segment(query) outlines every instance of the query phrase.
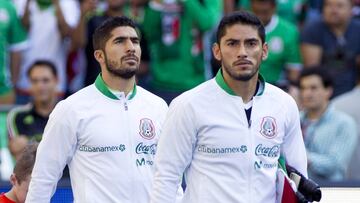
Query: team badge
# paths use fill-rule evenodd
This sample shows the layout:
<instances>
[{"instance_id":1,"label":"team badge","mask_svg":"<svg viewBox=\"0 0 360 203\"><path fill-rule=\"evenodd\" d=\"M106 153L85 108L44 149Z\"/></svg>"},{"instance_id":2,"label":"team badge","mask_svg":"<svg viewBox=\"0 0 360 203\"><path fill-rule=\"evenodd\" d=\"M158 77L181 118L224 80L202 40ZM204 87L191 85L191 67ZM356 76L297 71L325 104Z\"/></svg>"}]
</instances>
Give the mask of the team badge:
<instances>
[{"instance_id":1,"label":"team badge","mask_svg":"<svg viewBox=\"0 0 360 203\"><path fill-rule=\"evenodd\" d=\"M147 118L144 118L140 120L140 127L139 125L140 130L139 134L145 139L151 140L152 139L155 137L155 128L153 124L152 120L151 120Z\"/></svg>"},{"instance_id":2,"label":"team badge","mask_svg":"<svg viewBox=\"0 0 360 203\"><path fill-rule=\"evenodd\" d=\"M262 119L260 133L267 138L271 138L270 139L275 137L277 133L277 127L275 118L268 116L267 116Z\"/></svg>"}]
</instances>

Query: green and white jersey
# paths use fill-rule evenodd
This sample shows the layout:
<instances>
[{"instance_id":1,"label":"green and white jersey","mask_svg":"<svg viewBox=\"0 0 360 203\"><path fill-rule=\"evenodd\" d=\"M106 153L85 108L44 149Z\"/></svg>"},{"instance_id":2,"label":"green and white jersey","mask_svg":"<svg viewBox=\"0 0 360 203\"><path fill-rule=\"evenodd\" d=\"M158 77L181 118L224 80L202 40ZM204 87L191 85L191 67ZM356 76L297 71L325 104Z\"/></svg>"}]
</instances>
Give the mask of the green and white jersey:
<instances>
[{"instance_id":1,"label":"green and white jersey","mask_svg":"<svg viewBox=\"0 0 360 203\"><path fill-rule=\"evenodd\" d=\"M217 203L221 202L252 203L275 202L276 194L276 174L279 156L284 156L288 164L307 176L307 162L305 148L300 127L298 107L292 97L276 87L261 80L257 94L252 99L252 111L249 123L244 109L246 105L238 95L237 97L224 80L220 70L216 77L179 96L171 103L159 142L155 163L154 188L151 199L151 203L164 203L175 202L177 184L181 181L181 177L184 171L187 186L181 203Z\"/></svg>"},{"instance_id":2,"label":"green and white jersey","mask_svg":"<svg viewBox=\"0 0 360 203\"><path fill-rule=\"evenodd\" d=\"M9 66L9 52L14 51L18 51L24 49L26 46L26 33L19 20L17 16L15 8L9 0L1 0L0 3L0 95L7 93L11 89L12 85L10 81Z\"/></svg>"},{"instance_id":3,"label":"green and white jersey","mask_svg":"<svg viewBox=\"0 0 360 203\"><path fill-rule=\"evenodd\" d=\"M299 21L301 17L302 7L306 0L278 0L276 1L277 5L277 13L278 15L292 23L297 24ZM239 0L238 2L238 6L247 10L251 10L251 3L250 5L251 0Z\"/></svg>"},{"instance_id":4,"label":"green and white jersey","mask_svg":"<svg viewBox=\"0 0 360 203\"><path fill-rule=\"evenodd\" d=\"M299 44L299 34L296 26L288 22L277 16L273 16L271 20L265 28L266 32L266 41L268 44L269 49L267 58L261 65L260 72L265 78L269 83L275 84L279 82L284 79L285 69L290 68L300 69L302 67L301 60Z\"/></svg>"},{"instance_id":5,"label":"green and white jersey","mask_svg":"<svg viewBox=\"0 0 360 203\"><path fill-rule=\"evenodd\" d=\"M94 84L83 89L57 104L50 116L44 132L42 140L39 146L28 194L26 199L26 203L45 203L49 202L64 167L68 163L74 198L74 202L81 203L119 202L124 203L140 203L149 202L149 199L153 176L154 158L161 129L167 110L167 104L162 99L138 86L134 86L133 91L126 96L122 93L116 96L109 90L100 75Z\"/></svg>"}]
</instances>

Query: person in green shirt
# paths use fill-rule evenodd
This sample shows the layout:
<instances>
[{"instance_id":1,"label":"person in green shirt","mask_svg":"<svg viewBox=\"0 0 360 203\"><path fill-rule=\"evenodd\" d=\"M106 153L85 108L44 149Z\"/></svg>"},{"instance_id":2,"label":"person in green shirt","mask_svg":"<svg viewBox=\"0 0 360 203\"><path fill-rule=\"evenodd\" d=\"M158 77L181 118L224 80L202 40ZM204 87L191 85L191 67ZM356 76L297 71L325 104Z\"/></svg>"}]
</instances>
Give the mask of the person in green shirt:
<instances>
[{"instance_id":1,"label":"person in green shirt","mask_svg":"<svg viewBox=\"0 0 360 203\"><path fill-rule=\"evenodd\" d=\"M290 82L297 82L300 71L302 67L299 44L299 34L296 26L276 15L276 0L251 0L251 9L260 19L265 24L266 39L269 49L268 58L262 63L260 72L268 82L280 86L286 85Z\"/></svg>"},{"instance_id":2,"label":"person in green shirt","mask_svg":"<svg viewBox=\"0 0 360 203\"><path fill-rule=\"evenodd\" d=\"M150 56L150 72L151 78L150 85L151 91L164 99L169 103L172 99L184 91L191 89L205 80L203 41L203 34L215 27L221 16L223 8L223 0L151 0L149 6L145 11L143 26L145 37L149 44Z\"/></svg>"},{"instance_id":3,"label":"person in green shirt","mask_svg":"<svg viewBox=\"0 0 360 203\"><path fill-rule=\"evenodd\" d=\"M307 2L307 0L276 0L277 8L276 6L276 11L277 15L278 15L284 19L288 20L288 21L297 25L303 20L303 10L304 6ZM251 10L251 1L253 0L238 0L237 6L246 10Z\"/></svg>"},{"instance_id":4,"label":"person in green shirt","mask_svg":"<svg viewBox=\"0 0 360 203\"><path fill-rule=\"evenodd\" d=\"M22 26L20 21L17 16L16 11L13 4L8 0L1 0L0 3L0 104L12 104L15 99L15 95L13 89L13 85L18 77L20 65L21 55L20 51L26 48L26 38L27 40L26 32Z\"/></svg>"}]
</instances>

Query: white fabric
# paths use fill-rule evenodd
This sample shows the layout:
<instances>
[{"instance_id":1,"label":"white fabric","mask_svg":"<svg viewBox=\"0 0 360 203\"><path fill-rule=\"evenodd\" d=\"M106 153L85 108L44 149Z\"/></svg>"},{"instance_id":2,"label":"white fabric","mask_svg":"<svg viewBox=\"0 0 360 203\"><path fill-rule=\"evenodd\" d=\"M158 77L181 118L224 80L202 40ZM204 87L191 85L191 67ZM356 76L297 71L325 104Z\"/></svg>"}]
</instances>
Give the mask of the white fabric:
<instances>
[{"instance_id":1,"label":"white fabric","mask_svg":"<svg viewBox=\"0 0 360 203\"><path fill-rule=\"evenodd\" d=\"M231 95L226 92L212 79L176 98L170 106L159 142L155 165L154 189L152 193L151 203L170 203L175 202L176 190L181 176L184 171L187 185L182 203L196 203L200 202L213 203L225 202L250 203L275 202L275 184L278 161L280 153L285 157L288 164L307 176L307 163L306 154L301 132L298 109L294 100L287 94L278 88L266 83L264 93L253 98L253 102L251 118L251 124L249 128L244 108L244 104L240 97ZM267 138L261 132L265 129L271 129L265 126L265 121L272 118L275 122L274 131L270 131Z\"/></svg>"},{"instance_id":2,"label":"white fabric","mask_svg":"<svg viewBox=\"0 0 360 203\"><path fill-rule=\"evenodd\" d=\"M27 90L30 85L27 76L27 71L32 64L37 60L49 60L55 64L58 71L59 81L59 85L58 89L61 91L65 91L66 81L66 60L69 46L67 39L62 39L58 27L57 18L56 20L54 5L44 10L41 10L35 1L30 1L29 10L30 8L30 27L28 35L29 43L29 47L25 52L24 50L20 73L20 78L16 85L23 90ZM77 0L60 0L60 5L65 19L70 27L76 27L80 14L79 5ZM25 9L26 0L14 0L19 15L23 17Z\"/></svg>"},{"instance_id":3,"label":"white fabric","mask_svg":"<svg viewBox=\"0 0 360 203\"><path fill-rule=\"evenodd\" d=\"M149 202L149 198L153 176L153 161L160 130L167 111L167 105L163 100L138 86L135 98L129 100L125 98L118 100L110 99L97 90L95 86L91 85L79 91L57 105L51 114L38 150L26 203L48 203L55 190L57 182L61 176L63 169L68 162L75 203L100 203L104 202L139 203ZM149 135L145 140L143 136L141 120L150 119L153 124L152 128L147 127ZM91 151L88 147L98 147L98 152Z\"/></svg>"}]
</instances>

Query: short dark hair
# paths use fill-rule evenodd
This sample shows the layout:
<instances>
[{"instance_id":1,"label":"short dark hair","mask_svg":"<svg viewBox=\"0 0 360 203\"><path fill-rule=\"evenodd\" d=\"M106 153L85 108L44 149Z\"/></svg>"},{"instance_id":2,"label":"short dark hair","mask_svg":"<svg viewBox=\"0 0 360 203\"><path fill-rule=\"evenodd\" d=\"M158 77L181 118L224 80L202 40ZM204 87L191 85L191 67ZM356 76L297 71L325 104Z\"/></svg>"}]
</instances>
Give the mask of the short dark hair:
<instances>
[{"instance_id":1,"label":"short dark hair","mask_svg":"<svg viewBox=\"0 0 360 203\"><path fill-rule=\"evenodd\" d=\"M27 72L27 76L30 77L30 75L33 69L37 66L43 66L48 68L55 77L57 77L57 70L55 66L51 61L47 60L38 60L34 62L30 67Z\"/></svg>"},{"instance_id":2,"label":"short dark hair","mask_svg":"<svg viewBox=\"0 0 360 203\"><path fill-rule=\"evenodd\" d=\"M31 175L34 165L36 157L37 147L38 147L38 143L34 142L35 143L28 144L22 152L21 156L20 157L16 162L13 172L19 184L21 184L21 182L26 180L29 175Z\"/></svg>"},{"instance_id":3,"label":"short dark hair","mask_svg":"<svg viewBox=\"0 0 360 203\"><path fill-rule=\"evenodd\" d=\"M112 37L111 33L115 28L120 27L127 26L131 27L135 29L138 35L139 35L135 22L129 18L125 16L117 16L115 17L110 17L103 22L99 27L97 27L93 35L93 44L94 50L103 50L105 47L106 42Z\"/></svg>"},{"instance_id":4,"label":"short dark hair","mask_svg":"<svg viewBox=\"0 0 360 203\"><path fill-rule=\"evenodd\" d=\"M320 77L322 81L322 83L325 88L332 87L333 87L333 79L329 72L325 67L321 66L313 66L309 67L305 67L301 72L299 79L299 85L301 81L304 77L315 75Z\"/></svg>"},{"instance_id":5,"label":"short dark hair","mask_svg":"<svg viewBox=\"0 0 360 203\"><path fill-rule=\"evenodd\" d=\"M254 27L257 29L259 37L261 38L262 43L265 43L265 29L261 21L253 14L249 12L245 11L237 11L223 17L218 27L216 35L217 39L217 43L220 44L220 41L222 37L226 34L226 28L233 25L238 24L249 25Z\"/></svg>"}]
</instances>

